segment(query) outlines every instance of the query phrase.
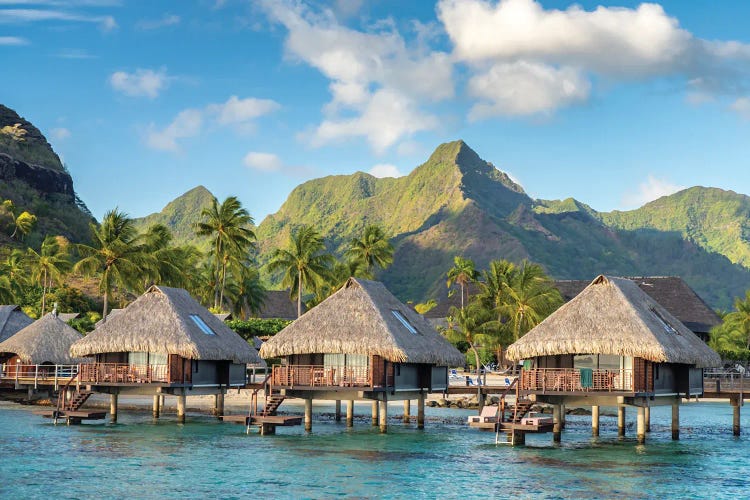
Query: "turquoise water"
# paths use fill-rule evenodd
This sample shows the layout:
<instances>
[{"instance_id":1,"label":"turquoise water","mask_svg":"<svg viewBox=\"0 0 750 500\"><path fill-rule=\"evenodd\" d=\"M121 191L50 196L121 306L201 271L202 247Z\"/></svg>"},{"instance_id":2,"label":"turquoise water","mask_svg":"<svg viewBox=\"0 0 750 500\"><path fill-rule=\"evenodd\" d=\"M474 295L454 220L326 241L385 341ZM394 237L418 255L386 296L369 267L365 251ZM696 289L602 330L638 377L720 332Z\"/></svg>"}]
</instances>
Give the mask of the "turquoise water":
<instances>
[{"instance_id":1,"label":"turquoise water","mask_svg":"<svg viewBox=\"0 0 750 500\"><path fill-rule=\"evenodd\" d=\"M49 421L31 414L28 408L0 402L0 498L101 498L120 497L141 498L178 497L203 498L235 498L265 495L277 498L383 497L450 498L747 498L750 494L750 419L743 417L744 438L731 436L732 412L728 403L684 405L681 409L681 441L671 442L669 407L652 409L652 431L645 446L635 444L634 410L628 413L628 438L620 442L616 436L616 418L601 417L601 439L590 438L590 416L568 416L562 444L554 447L550 434L527 437L527 447L495 446L493 434L468 429L463 423L469 411L428 408L426 429L422 432L393 420L385 436L369 425L369 406L358 407L354 430L333 421L326 408L316 408L313 432L307 435L300 427L279 429L277 436L245 435L243 426L220 423L206 415L188 414L188 424L179 426L170 414L153 424L148 413L121 412L119 424L88 423L78 426L52 425Z\"/></svg>"}]
</instances>

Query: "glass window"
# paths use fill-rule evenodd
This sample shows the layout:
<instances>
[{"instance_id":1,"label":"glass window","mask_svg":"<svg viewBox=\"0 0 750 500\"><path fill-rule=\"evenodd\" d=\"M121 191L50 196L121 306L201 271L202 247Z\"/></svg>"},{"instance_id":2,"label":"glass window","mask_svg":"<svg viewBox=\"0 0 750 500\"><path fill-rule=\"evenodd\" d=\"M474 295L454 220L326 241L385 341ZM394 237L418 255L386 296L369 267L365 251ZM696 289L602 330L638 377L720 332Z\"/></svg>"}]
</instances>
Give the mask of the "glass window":
<instances>
[{"instance_id":1,"label":"glass window","mask_svg":"<svg viewBox=\"0 0 750 500\"><path fill-rule=\"evenodd\" d=\"M599 355L598 369L614 371L620 370L621 366L621 356L613 355Z\"/></svg>"},{"instance_id":2,"label":"glass window","mask_svg":"<svg viewBox=\"0 0 750 500\"><path fill-rule=\"evenodd\" d=\"M573 362L573 368L596 368L597 359L596 355L589 354L581 355L574 355Z\"/></svg>"},{"instance_id":3,"label":"glass window","mask_svg":"<svg viewBox=\"0 0 750 500\"><path fill-rule=\"evenodd\" d=\"M657 319L662 325L667 333L678 334L677 330L655 309L651 309L651 311Z\"/></svg>"},{"instance_id":4,"label":"glass window","mask_svg":"<svg viewBox=\"0 0 750 500\"><path fill-rule=\"evenodd\" d=\"M204 321L200 316L191 313L190 317L195 324L207 335L215 335L215 333Z\"/></svg>"},{"instance_id":5,"label":"glass window","mask_svg":"<svg viewBox=\"0 0 750 500\"><path fill-rule=\"evenodd\" d=\"M401 313L400 311L395 310L391 310L392 314L396 317L407 330L413 334L418 334L417 330L415 329Z\"/></svg>"}]
</instances>

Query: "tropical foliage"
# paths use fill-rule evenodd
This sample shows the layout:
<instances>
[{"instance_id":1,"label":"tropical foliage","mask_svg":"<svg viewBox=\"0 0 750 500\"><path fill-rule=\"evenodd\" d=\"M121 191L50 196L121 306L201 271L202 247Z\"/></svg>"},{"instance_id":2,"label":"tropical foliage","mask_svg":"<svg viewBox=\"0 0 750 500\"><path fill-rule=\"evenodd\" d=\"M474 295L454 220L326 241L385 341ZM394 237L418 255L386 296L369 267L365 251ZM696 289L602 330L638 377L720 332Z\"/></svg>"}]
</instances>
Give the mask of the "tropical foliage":
<instances>
[{"instance_id":1,"label":"tropical foliage","mask_svg":"<svg viewBox=\"0 0 750 500\"><path fill-rule=\"evenodd\" d=\"M736 298L734 304L734 310L728 313L723 316L723 322L711 331L709 345L720 354L723 358L733 360L750 360L750 290L747 290L744 298Z\"/></svg>"},{"instance_id":2,"label":"tropical foliage","mask_svg":"<svg viewBox=\"0 0 750 500\"><path fill-rule=\"evenodd\" d=\"M454 256L454 265L447 273L447 279L446 284L449 289L455 284L459 284L460 290L461 307L463 310L465 303L465 299L468 300L468 296L467 291L469 283L473 282L477 278L477 273L474 262L470 259L459 256Z\"/></svg>"}]
</instances>

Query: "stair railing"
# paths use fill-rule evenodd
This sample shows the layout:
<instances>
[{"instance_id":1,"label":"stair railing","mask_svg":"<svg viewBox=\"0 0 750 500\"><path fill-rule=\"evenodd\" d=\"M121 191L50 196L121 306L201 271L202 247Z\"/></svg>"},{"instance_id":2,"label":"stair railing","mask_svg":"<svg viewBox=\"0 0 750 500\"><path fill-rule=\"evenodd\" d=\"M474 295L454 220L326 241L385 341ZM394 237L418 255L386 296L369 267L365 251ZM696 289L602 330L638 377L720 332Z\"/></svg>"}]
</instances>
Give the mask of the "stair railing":
<instances>
[{"instance_id":1,"label":"stair railing","mask_svg":"<svg viewBox=\"0 0 750 500\"><path fill-rule=\"evenodd\" d=\"M56 409L54 416L54 424L56 425L60 411L66 407L67 392L71 384L76 381L79 375L80 371L79 369L67 382L58 393L58 397Z\"/></svg>"}]
</instances>

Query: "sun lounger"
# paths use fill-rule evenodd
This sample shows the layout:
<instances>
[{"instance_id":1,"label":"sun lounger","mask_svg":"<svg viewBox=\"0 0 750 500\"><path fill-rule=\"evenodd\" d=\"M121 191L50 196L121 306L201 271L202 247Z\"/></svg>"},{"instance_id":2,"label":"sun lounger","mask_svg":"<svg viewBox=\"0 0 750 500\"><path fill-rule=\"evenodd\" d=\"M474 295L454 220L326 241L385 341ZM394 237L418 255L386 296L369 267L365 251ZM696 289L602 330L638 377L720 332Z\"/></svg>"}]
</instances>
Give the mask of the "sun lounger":
<instances>
[{"instance_id":1,"label":"sun lounger","mask_svg":"<svg viewBox=\"0 0 750 500\"><path fill-rule=\"evenodd\" d=\"M498 406L485 406L482 410L478 416L472 416L468 417L468 423L490 423L495 421L497 417Z\"/></svg>"}]
</instances>

